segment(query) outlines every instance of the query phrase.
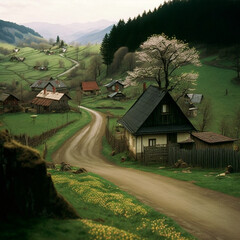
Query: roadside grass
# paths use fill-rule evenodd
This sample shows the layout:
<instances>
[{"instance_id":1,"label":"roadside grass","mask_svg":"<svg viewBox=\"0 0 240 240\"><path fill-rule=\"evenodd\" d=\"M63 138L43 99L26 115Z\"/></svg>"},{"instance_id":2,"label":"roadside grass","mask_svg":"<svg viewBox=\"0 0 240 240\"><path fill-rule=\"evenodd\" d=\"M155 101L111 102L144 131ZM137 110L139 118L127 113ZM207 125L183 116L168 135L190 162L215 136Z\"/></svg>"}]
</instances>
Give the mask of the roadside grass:
<instances>
[{"instance_id":1,"label":"roadside grass","mask_svg":"<svg viewBox=\"0 0 240 240\"><path fill-rule=\"evenodd\" d=\"M162 166L157 164L155 165L145 166L129 157L127 152L121 153L111 156L112 150L111 146L108 143L105 137L103 139L103 145L102 154L110 161L120 166L125 167L137 169L143 171L150 172L164 176L184 181L192 182L192 183L201 187L210 189L224 193L236 197L240 197L240 187L239 183L240 179L240 173L233 173L225 176L225 177L217 175L226 171L223 169L209 169L195 168L191 168L190 171L184 171L187 169L181 169L169 167ZM121 162L122 157L126 158L126 162Z\"/></svg>"},{"instance_id":2,"label":"roadside grass","mask_svg":"<svg viewBox=\"0 0 240 240\"><path fill-rule=\"evenodd\" d=\"M4 239L22 239L21 237L32 240L69 239L75 240L82 239L110 239L115 240L134 239L175 239L173 240L196 239L189 234L177 225L174 221L143 204L111 183L96 175L91 173L79 174L75 174L67 172L62 172L58 170L49 170L52 176L57 191L65 197L70 202L80 215L82 219L72 220L40 219L34 219L29 221L22 221L13 229L11 224L1 224L1 231L0 236Z\"/></svg>"}]
</instances>

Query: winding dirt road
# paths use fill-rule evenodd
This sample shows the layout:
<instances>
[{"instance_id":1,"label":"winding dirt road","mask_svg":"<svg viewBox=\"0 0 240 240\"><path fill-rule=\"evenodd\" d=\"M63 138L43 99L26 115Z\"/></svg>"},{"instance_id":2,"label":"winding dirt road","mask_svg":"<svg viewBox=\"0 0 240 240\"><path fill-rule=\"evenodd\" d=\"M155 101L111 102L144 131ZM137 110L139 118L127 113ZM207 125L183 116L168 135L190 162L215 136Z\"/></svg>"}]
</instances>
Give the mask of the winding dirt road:
<instances>
[{"instance_id":1,"label":"winding dirt road","mask_svg":"<svg viewBox=\"0 0 240 240\"><path fill-rule=\"evenodd\" d=\"M95 173L114 183L122 189L137 197L139 200L148 205L172 218L181 226L196 237L203 240L216 239L236 240L240 239L240 199L196 186L191 183L176 180L151 173L144 172L133 169L123 168L108 162L101 154L101 142L105 127L105 117L101 114L92 110L87 109L91 114L93 119L92 122L70 139L54 154L53 159L55 163L59 163L63 161L67 162L74 166L83 167L90 171Z\"/></svg>"}]
</instances>

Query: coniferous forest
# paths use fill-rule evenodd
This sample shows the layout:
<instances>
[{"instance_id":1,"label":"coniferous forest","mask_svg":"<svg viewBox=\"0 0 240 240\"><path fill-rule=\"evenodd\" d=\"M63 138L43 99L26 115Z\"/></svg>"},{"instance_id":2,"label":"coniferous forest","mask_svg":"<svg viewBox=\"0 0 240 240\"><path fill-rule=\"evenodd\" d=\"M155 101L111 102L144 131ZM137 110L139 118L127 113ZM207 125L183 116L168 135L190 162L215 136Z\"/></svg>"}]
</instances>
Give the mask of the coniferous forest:
<instances>
[{"instance_id":1,"label":"coniferous forest","mask_svg":"<svg viewBox=\"0 0 240 240\"><path fill-rule=\"evenodd\" d=\"M134 51L150 36L154 34L159 34L163 33L170 37L176 36L175 37L184 41L195 44L200 44L224 46L233 45L240 42L240 27L239 23L240 1L238 0L174 0L167 2L152 11L146 12L133 19L129 19L126 23L121 19L118 24L114 25L110 33L105 35L102 44L101 51L105 64L108 65L112 63L114 52L120 47L124 46L128 47L129 51Z\"/></svg>"}]
</instances>

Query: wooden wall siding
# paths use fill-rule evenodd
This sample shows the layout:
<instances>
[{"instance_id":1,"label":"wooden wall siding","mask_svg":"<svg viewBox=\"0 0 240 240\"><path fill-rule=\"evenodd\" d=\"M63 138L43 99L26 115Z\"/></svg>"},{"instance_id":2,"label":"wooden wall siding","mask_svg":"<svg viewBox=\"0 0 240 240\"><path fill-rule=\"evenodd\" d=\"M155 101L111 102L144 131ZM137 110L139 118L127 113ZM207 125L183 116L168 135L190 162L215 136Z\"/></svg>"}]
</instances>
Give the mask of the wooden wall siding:
<instances>
[{"instance_id":1,"label":"wooden wall siding","mask_svg":"<svg viewBox=\"0 0 240 240\"><path fill-rule=\"evenodd\" d=\"M162 125L177 125L188 124L188 123L185 116L184 115L176 105L176 104L167 94L165 98L162 102L160 103L148 118L143 125L143 127L150 127ZM169 113L162 113L162 105L165 105L163 104L167 104L169 108Z\"/></svg>"},{"instance_id":2,"label":"wooden wall siding","mask_svg":"<svg viewBox=\"0 0 240 240\"><path fill-rule=\"evenodd\" d=\"M222 148L229 149L233 150L233 142L219 143L209 144L200 140L197 138L193 137L193 138L195 142L196 149L200 149L213 148Z\"/></svg>"},{"instance_id":3,"label":"wooden wall siding","mask_svg":"<svg viewBox=\"0 0 240 240\"><path fill-rule=\"evenodd\" d=\"M225 168L229 165L233 165L232 166L234 170L239 172L240 170L240 152L238 152L228 149L223 149L219 148L213 149L198 149L188 150L176 148L171 148L171 150L169 150L168 156L168 164L171 166L180 159L181 159L186 162L191 166L195 167L210 168Z\"/></svg>"},{"instance_id":4,"label":"wooden wall siding","mask_svg":"<svg viewBox=\"0 0 240 240\"><path fill-rule=\"evenodd\" d=\"M160 146L156 147L144 147L144 150L141 161L142 161L142 163L146 165L153 164L159 164L166 165L166 164L168 160L168 148L163 146Z\"/></svg>"}]
</instances>

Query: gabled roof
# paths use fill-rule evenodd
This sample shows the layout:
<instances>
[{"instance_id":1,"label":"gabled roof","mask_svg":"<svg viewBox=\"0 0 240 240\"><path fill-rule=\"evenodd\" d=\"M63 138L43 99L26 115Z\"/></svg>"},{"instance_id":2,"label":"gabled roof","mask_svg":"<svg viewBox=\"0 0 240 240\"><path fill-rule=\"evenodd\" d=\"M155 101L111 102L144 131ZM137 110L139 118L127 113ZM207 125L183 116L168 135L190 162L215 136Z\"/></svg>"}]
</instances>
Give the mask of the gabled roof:
<instances>
[{"instance_id":1,"label":"gabled roof","mask_svg":"<svg viewBox=\"0 0 240 240\"><path fill-rule=\"evenodd\" d=\"M56 89L59 88L64 88L68 87L61 81L57 80L49 80L47 81L39 80L35 82L31 85L29 86L32 88L38 88L42 89L46 88L49 84L56 88Z\"/></svg>"},{"instance_id":2,"label":"gabled roof","mask_svg":"<svg viewBox=\"0 0 240 240\"><path fill-rule=\"evenodd\" d=\"M187 124L183 125L171 125L167 126L147 127L141 127L144 123L166 95L171 95L167 91L163 90L159 90L159 88L154 86L149 86L142 94L133 105L127 112L118 122L123 125L128 131L136 135L148 134L155 133L165 133L179 131L191 131L195 129L189 120L183 115L186 119ZM176 104L177 108L182 112L178 105Z\"/></svg>"},{"instance_id":3,"label":"gabled roof","mask_svg":"<svg viewBox=\"0 0 240 240\"><path fill-rule=\"evenodd\" d=\"M194 103L201 103L203 96L202 94L187 94L187 95L193 104Z\"/></svg>"},{"instance_id":4,"label":"gabled roof","mask_svg":"<svg viewBox=\"0 0 240 240\"><path fill-rule=\"evenodd\" d=\"M59 101L64 95L68 97L70 99L71 99L67 94L63 93L55 92L55 93L50 91L46 91L46 92L45 94L43 89L36 97L37 98L47 99Z\"/></svg>"},{"instance_id":5,"label":"gabled roof","mask_svg":"<svg viewBox=\"0 0 240 240\"><path fill-rule=\"evenodd\" d=\"M210 132L193 132L192 135L193 136L199 139L204 142L211 144L217 143L232 142L237 140L235 139L233 139L216 133Z\"/></svg>"},{"instance_id":6,"label":"gabled roof","mask_svg":"<svg viewBox=\"0 0 240 240\"><path fill-rule=\"evenodd\" d=\"M19 99L13 95L8 93L0 93L0 101L3 102L4 101L10 96L14 97L15 99L19 101Z\"/></svg>"},{"instance_id":7,"label":"gabled roof","mask_svg":"<svg viewBox=\"0 0 240 240\"><path fill-rule=\"evenodd\" d=\"M84 91L88 91L99 90L99 89L98 85L96 81L90 81L88 82L82 82L82 90Z\"/></svg>"},{"instance_id":8,"label":"gabled roof","mask_svg":"<svg viewBox=\"0 0 240 240\"><path fill-rule=\"evenodd\" d=\"M136 133L152 112L157 106L163 98L167 92L163 91L159 91L158 87L150 86L149 87L137 100L133 105L127 112L119 121L122 125L126 127L131 133Z\"/></svg>"},{"instance_id":9,"label":"gabled roof","mask_svg":"<svg viewBox=\"0 0 240 240\"><path fill-rule=\"evenodd\" d=\"M118 83L123 86L125 85L123 84L118 80L114 80L109 83L103 86L107 87L111 87L117 83Z\"/></svg>"}]
</instances>

